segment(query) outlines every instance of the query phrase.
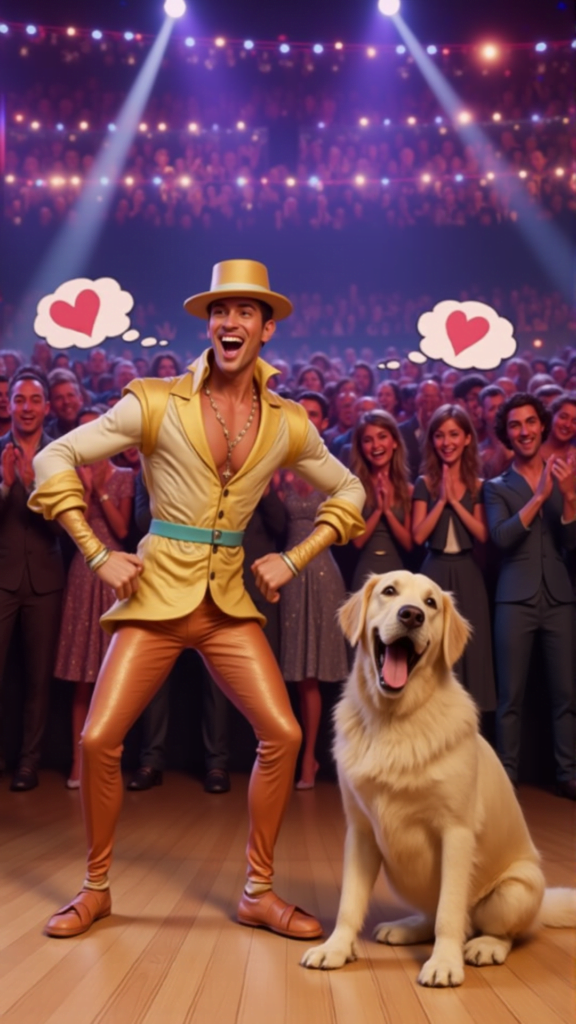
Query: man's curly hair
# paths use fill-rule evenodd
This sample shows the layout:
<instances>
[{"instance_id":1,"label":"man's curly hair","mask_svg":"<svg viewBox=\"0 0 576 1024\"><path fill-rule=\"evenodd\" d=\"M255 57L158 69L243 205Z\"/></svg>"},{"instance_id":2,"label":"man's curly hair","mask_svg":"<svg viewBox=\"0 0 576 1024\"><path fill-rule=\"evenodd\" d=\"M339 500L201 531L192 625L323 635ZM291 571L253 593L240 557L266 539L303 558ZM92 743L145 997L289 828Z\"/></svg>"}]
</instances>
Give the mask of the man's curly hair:
<instances>
[{"instance_id":1,"label":"man's curly hair","mask_svg":"<svg viewBox=\"0 0 576 1024\"><path fill-rule=\"evenodd\" d=\"M507 430L507 422L509 413L514 409L530 405L535 411L543 427L542 441L546 440L550 430L552 419L551 414L542 401L534 395L520 391L507 400L498 410L495 422L495 432L497 437L505 447L512 450L512 446L509 440Z\"/></svg>"}]
</instances>

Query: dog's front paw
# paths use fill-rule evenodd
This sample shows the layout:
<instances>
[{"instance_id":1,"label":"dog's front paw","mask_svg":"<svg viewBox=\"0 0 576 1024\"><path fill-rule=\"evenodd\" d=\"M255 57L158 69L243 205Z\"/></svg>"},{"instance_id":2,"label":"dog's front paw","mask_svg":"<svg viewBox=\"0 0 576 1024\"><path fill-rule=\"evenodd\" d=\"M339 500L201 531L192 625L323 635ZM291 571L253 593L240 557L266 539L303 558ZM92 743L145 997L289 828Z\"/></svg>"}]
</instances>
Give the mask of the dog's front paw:
<instances>
[{"instance_id":1,"label":"dog's front paw","mask_svg":"<svg viewBox=\"0 0 576 1024\"><path fill-rule=\"evenodd\" d=\"M510 940L495 937L486 935L482 935L468 941L464 947L464 958L466 963L476 966L489 966L503 964L506 959L511 946Z\"/></svg>"},{"instance_id":2,"label":"dog's front paw","mask_svg":"<svg viewBox=\"0 0 576 1024\"><path fill-rule=\"evenodd\" d=\"M418 977L419 984L430 987L450 987L462 985L464 979L464 968L462 960L452 959L445 956L433 955L423 966Z\"/></svg>"},{"instance_id":3,"label":"dog's front paw","mask_svg":"<svg viewBox=\"0 0 576 1024\"><path fill-rule=\"evenodd\" d=\"M407 945L430 941L434 936L433 924L417 914L400 920L389 922L384 922L376 926L373 936L376 941L392 945Z\"/></svg>"},{"instance_id":4,"label":"dog's front paw","mask_svg":"<svg viewBox=\"0 0 576 1024\"><path fill-rule=\"evenodd\" d=\"M326 970L339 968L357 959L357 955L354 943L330 938L323 944L313 947L306 951L299 964L308 968L322 969Z\"/></svg>"}]
</instances>

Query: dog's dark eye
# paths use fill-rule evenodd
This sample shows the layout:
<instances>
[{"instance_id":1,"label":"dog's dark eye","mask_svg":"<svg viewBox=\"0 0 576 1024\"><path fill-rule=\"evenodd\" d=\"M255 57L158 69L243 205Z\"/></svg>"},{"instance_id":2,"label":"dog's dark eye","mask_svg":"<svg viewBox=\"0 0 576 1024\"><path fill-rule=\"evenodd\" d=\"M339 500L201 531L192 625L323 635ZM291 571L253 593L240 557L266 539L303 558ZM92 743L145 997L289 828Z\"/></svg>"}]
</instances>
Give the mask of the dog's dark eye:
<instances>
[{"instance_id":1,"label":"dog's dark eye","mask_svg":"<svg viewBox=\"0 0 576 1024\"><path fill-rule=\"evenodd\" d=\"M437 608L437 603L433 597L430 597L425 600L425 604L430 607L433 608Z\"/></svg>"},{"instance_id":2,"label":"dog's dark eye","mask_svg":"<svg viewBox=\"0 0 576 1024\"><path fill-rule=\"evenodd\" d=\"M382 592L383 595L390 596L394 596L397 592L395 588L392 585L386 586Z\"/></svg>"}]
</instances>

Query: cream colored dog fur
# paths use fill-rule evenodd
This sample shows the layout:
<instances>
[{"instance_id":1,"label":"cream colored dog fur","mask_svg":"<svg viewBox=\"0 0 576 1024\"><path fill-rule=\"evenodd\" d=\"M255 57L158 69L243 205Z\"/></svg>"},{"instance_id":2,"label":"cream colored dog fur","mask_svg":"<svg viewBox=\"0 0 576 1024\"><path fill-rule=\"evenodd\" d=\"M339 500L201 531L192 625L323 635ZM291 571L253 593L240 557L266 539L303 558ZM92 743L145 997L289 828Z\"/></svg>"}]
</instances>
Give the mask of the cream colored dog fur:
<instances>
[{"instance_id":1,"label":"cream colored dog fur","mask_svg":"<svg viewBox=\"0 0 576 1024\"><path fill-rule=\"evenodd\" d=\"M476 706L450 670L462 653L471 630L448 596L426 577L401 571L371 578L340 610L342 632L357 649L354 666L335 714L336 735L334 749L347 824L342 892L335 930L326 942L307 951L301 961L308 968L337 968L356 958L355 939L361 929L380 864L398 897L416 911L414 915L378 925L374 934L377 941L397 945L434 941L432 954L421 970L417 981L426 986L460 985L464 979L464 962L478 966L504 963L514 939L539 924L576 927L576 890L546 889L538 857L511 784L493 750L478 733Z\"/></svg>"}]
</instances>

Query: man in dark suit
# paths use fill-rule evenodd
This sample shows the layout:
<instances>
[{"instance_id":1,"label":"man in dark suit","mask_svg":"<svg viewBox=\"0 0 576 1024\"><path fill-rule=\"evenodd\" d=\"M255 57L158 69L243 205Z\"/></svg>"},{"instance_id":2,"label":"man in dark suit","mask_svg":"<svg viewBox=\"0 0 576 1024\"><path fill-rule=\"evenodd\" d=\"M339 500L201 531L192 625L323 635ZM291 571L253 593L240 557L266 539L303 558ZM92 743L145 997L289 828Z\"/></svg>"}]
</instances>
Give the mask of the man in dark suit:
<instances>
[{"instance_id":1,"label":"man in dark suit","mask_svg":"<svg viewBox=\"0 0 576 1024\"><path fill-rule=\"evenodd\" d=\"M23 733L19 762L10 787L14 791L26 791L38 785L37 770L59 630L64 572L59 542L60 531L27 508L27 501L34 484L32 458L52 440L43 430L44 420L49 411L47 382L37 371L22 369L12 379L9 390L12 429L0 441L0 681L3 675L7 652L16 621L20 619L26 675Z\"/></svg>"},{"instance_id":2,"label":"man in dark suit","mask_svg":"<svg viewBox=\"0 0 576 1024\"><path fill-rule=\"evenodd\" d=\"M416 395L414 416L399 425L399 429L405 445L411 479L414 483L419 473L422 457L422 448L428 425L433 414L440 406L442 402L440 386L435 380L428 378L420 382Z\"/></svg>"},{"instance_id":3,"label":"man in dark suit","mask_svg":"<svg viewBox=\"0 0 576 1024\"><path fill-rule=\"evenodd\" d=\"M564 560L564 551L576 547L576 483L573 472L563 460L552 457L545 463L539 450L549 431L550 416L542 403L532 395L520 393L507 400L498 412L496 431L498 438L515 453L512 464L502 475L484 484L484 499L491 537L501 553L501 566L497 585L494 640L499 693L497 716L497 738L499 754L510 779L516 783L520 748L521 711L534 638L541 635L553 716L554 751L559 794L576 800L576 773L574 683L574 639L572 635L573 591Z\"/></svg>"}]
</instances>

